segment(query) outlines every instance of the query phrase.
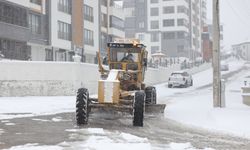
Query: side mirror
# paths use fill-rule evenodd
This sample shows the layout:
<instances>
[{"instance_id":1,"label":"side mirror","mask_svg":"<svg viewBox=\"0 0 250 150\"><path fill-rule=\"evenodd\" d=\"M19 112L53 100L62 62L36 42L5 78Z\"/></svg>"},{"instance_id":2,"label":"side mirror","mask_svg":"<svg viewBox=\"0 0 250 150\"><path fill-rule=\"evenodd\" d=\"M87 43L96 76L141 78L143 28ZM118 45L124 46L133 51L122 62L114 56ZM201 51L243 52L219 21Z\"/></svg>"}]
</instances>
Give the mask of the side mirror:
<instances>
[{"instance_id":1,"label":"side mirror","mask_svg":"<svg viewBox=\"0 0 250 150\"><path fill-rule=\"evenodd\" d=\"M103 63L101 64L105 65L108 65L108 60L106 55L103 59Z\"/></svg>"},{"instance_id":2,"label":"side mirror","mask_svg":"<svg viewBox=\"0 0 250 150\"><path fill-rule=\"evenodd\" d=\"M147 67L147 58L144 58L143 61L143 66Z\"/></svg>"}]
</instances>

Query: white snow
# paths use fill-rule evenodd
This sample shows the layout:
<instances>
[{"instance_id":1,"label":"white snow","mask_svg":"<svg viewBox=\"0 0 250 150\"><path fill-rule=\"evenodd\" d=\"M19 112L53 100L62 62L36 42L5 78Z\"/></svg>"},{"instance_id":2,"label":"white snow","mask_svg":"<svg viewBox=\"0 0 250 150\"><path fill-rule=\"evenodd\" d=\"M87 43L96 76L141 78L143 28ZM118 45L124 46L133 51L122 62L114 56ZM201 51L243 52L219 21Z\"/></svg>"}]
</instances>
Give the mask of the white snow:
<instances>
[{"instance_id":1,"label":"white snow","mask_svg":"<svg viewBox=\"0 0 250 150\"><path fill-rule=\"evenodd\" d=\"M6 126L13 126L17 124L14 123L5 123Z\"/></svg>"},{"instance_id":2,"label":"white snow","mask_svg":"<svg viewBox=\"0 0 250 150\"><path fill-rule=\"evenodd\" d=\"M246 72L245 74L241 74L234 77L230 79L231 81L226 86L226 108L213 108L212 87L201 90L195 90L185 94L175 94L175 96L170 97L166 100L168 104L165 111L165 117L180 122L184 124L190 125L214 131L219 131L225 133L236 135L243 137L250 138L250 116L249 118L250 111L250 107L243 104L241 94L241 87L243 84L243 80L245 76L249 75L250 72ZM203 72L196 75L200 82L197 87L203 84L211 78L212 74L206 74ZM237 64L230 63L231 67L237 69ZM166 88L161 90L162 92L170 90ZM183 93L182 91L179 93Z\"/></svg>"},{"instance_id":3,"label":"white snow","mask_svg":"<svg viewBox=\"0 0 250 150\"><path fill-rule=\"evenodd\" d=\"M7 119L25 117L37 116L41 115L54 114L68 112L73 112L76 110L74 109L75 103L75 98L76 97L72 96L64 97L1 97L0 100L0 120Z\"/></svg>"},{"instance_id":4,"label":"white snow","mask_svg":"<svg viewBox=\"0 0 250 150\"><path fill-rule=\"evenodd\" d=\"M13 147L7 150L61 150L64 148L57 146L38 146L38 144L25 144L27 145L17 146Z\"/></svg>"},{"instance_id":5,"label":"white snow","mask_svg":"<svg viewBox=\"0 0 250 150\"><path fill-rule=\"evenodd\" d=\"M212 68L209 69L192 75L193 79L193 86L188 88L167 88L167 83L164 83L156 85L157 91L157 98L159 103L168 103L168 100L172 97L181 93L185 93L196 90L202 87L212 84ZM239 70L244 64L246 62L242 61L232 60L229 62L229 71L224 71L223 70L222 75L225 74L235 71Z\"/></svg>"},{"instance_id":6,"label":"white snow","mask_svg":"<svg viewBox=\"0 0 250 150\"><path fill-rule=\"evenodd\" d=\"M197 150L189 143L171 143L167 146L170 147L165 150ZM215 150L210 148L204 148L206 149L202 149L205 150Z\"/></svg>"},{"instance_id":7,"label":"white snow","mask_svg":"<svg viewBox=\"0 0 250 150\"><path fill-rule=\"evenodd\" d=\"M0 136L3 132L4 133L3 129L0 129Z\"/></svg>"}]
</instances>

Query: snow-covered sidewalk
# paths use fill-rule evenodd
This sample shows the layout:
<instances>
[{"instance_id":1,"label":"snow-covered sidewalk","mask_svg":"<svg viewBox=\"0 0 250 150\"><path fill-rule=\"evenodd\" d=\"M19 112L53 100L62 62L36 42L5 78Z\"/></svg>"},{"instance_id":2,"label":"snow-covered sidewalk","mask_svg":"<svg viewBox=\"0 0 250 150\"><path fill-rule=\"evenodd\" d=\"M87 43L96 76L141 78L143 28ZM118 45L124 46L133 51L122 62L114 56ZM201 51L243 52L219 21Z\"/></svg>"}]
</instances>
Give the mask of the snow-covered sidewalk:
<instances>
[{"instance_id":1,"label":"snow-covered sidewalk","mask_svg":"<svg viewBox=\"0 0 250 150\"><path fill-rule=\"evenodd\" d=\"M242 103L241 91L241 87L243 83L243 78L248 75L250 72L246 72L231 80L233 81L226 84L226 108L213 108L212 88L201 90L194 91L194 92L173 97L168 101L168 105L165 111L165 117L179 122L185 124L203 128L208 129L214 131L220 131L226 133L237 135L243 137L250 138L250 118L249 116L250 112L250 108ZM169 89L165 89L166 91Z\"/></svg>"}]
</instances>

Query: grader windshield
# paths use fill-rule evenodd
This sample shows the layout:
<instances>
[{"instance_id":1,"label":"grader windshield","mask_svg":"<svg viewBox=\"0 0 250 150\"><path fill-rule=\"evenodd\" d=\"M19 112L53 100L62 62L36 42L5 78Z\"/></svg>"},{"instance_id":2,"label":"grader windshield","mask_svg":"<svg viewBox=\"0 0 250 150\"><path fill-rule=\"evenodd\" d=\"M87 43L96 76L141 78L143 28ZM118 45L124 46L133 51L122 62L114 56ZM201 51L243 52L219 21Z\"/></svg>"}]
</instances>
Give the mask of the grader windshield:
<instances>
[{"instance_id":1,"label":"grader windshield","mask_svg":"<svg viewBox=\"0 0 250 150\"><path fill-rule=\"evenodd\" d=\"M134 45L132 44L123 44L113 43L109 43L108 47L109 49L109 59L110 69L114 69L131 70L138 70L141 65L142 65L144 57L145 57L144 50L145 47L141 44Z\"/></svg>"}]
</instances>

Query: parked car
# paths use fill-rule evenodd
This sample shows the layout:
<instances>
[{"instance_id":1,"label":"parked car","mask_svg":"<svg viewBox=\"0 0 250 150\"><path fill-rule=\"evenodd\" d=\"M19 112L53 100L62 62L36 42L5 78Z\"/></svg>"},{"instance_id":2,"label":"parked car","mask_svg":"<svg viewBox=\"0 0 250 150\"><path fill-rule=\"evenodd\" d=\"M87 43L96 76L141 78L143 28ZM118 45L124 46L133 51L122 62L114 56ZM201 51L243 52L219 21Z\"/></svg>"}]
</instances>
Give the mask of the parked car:
<instances>
[{"instance_id":1,"label":"parked car","mask_svg":"<svg viewBox=\"0 0 250 150\"><path fill-rule=\"evenodd\" d=\"M193 80L191 75L185 71L176 71L174 72L173 72L169 78L168 85L169 88L176 87L186 87L184 88L191 86L193 86Z\"/></svg>"},{"instance_id":2,"label":"parked car","mask_svg":"<svg viewBox=\"0 0 250 150\"><path fill-rule=\"evenodd\" d=\"M224 71L228 71L229 70L229 66L228 63L222 61L220 67L221 65L221 69L219 70Z\"/></svg>"}]
</instances>

